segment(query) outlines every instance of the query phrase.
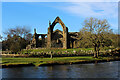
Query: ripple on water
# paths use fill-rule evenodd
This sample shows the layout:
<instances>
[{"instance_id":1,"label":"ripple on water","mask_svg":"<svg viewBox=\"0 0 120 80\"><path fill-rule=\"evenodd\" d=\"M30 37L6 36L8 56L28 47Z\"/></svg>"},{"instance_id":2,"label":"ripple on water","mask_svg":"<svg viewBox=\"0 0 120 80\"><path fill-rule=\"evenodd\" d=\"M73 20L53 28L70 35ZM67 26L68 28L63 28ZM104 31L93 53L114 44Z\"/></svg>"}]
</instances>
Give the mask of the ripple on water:
<instances>
[{"instance_id":1,"label":"ripple on water","mask_svg":"<svg viewBox=\"0 0 120 80\"><path fill-rule=\"evenodd\" d=\"M33 67L24 67L8 68L3 68L2 71L2 78L117 78L119 74L118 71L119 70L120 73L120 69L118 69L118 62L119 64L120 62L120 61L114 61L112 62L107 62L95 64L80 64L64 65L59 65L49 66Z\"/></svg>"}]
</instances>

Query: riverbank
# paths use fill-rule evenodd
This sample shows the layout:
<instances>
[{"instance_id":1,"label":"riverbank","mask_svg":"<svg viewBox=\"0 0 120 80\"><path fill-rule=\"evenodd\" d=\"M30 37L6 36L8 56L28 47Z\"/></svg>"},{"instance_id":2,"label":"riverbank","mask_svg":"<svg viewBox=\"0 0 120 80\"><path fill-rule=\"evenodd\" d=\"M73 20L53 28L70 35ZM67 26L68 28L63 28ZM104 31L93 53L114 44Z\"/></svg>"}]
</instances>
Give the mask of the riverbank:
<instances>
[{"instance_id":1,"label":"riverbank","mask_svg":"<svg viewBox=\"0 0 120 80\"><path fill-rule=\"evenodd\" d=\"M112 61L120 61L120 57L106 57L94 58L91 56L79 56L75 57L62 57L48 58L2 58L2 63L1 61L2 68L13 67L29 66L45 66L46 64L46 66L50 65L54 65L67 64L76 64L91 63L105 62Z\"/></svg>"}]
</instances>

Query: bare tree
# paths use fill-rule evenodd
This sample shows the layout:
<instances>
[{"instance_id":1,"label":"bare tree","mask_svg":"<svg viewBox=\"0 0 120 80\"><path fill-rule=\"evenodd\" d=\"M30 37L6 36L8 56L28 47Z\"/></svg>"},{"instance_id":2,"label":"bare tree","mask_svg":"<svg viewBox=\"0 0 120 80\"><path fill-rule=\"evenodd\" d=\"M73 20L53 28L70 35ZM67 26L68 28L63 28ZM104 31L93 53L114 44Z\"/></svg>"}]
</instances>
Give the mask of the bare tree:
<instances>
[{"instance_id":1,"label":"bare tree","mask_svg":"<svg viewBox=\"0 0 120 80\"><path fill-rule=\"evenodd\" d=\"M97 57L99 56L100 46L106 46L106 42L107 44L108 40L111 44L111 40L109 38L109 34L112 33L112 30L108 28L110 28L109 22L108 24L107 20L103 19L105 20L100 20L96 18L91 18L93 17L90 18L85 20L83 24L84 25L83 29L80 30L80 34L82 35L82 38L85 38L83 39L91 43L92 43L92 44L94 48L95 54L94 52L94 57L98 58Z\"/></svg>"},{"instance_id":2,"label":"bare tree","mask_svg":"<svg viewBox=\"0 0 120 80\"><path fill-rule=\"evenodd\" d=\"M27 39L27 36L30 35L30 29L26 27L22 27L16 26L18 27L8 29L8 30L4 32L5 35L9 35L11 37L15 36L13 35L19 36L25 39Z\"/></svg>"}]
</instances>

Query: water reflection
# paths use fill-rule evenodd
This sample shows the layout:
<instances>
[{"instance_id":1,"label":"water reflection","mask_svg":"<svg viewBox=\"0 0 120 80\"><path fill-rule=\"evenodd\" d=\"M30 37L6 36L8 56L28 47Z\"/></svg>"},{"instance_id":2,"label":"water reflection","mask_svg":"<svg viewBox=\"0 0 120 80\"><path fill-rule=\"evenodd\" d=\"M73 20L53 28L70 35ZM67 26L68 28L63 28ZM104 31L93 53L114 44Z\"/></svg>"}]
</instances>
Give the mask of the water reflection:
<instances>
[{"instance_id":1,"label":"water reflection","mask_svg":"<svg viewBox=\"0 0 120 80\"><path fill-rule=\"evenodd\" d=\"M118 76L118 61L114 61L116 62L109 62L94 64L81 64L65 65L59 65L49 66L33 67L26 67L10 68L3 68L2 71L3 75L1 76L4 78L117 78Z\"/></svg>"}]
</instances>

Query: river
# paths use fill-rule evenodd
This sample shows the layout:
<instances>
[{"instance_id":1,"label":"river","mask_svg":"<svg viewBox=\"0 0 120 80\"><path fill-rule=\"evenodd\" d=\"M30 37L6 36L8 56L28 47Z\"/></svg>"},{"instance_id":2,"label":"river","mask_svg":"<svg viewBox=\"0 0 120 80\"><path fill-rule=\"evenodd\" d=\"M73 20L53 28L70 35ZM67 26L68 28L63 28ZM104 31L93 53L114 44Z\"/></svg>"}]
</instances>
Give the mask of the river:
<instances>
[{"instance_id":1,"label":"river","mask_svg":"<svg viewBox=\"0 0 120 80\"><path fill-rule=\"evenodd\" d=\"M2 78L118 78L118 75L120 75L120 74L117 74L120 72L120 70L118 68L119 65L117 64L120 64L120 61L114 61L112 62L107 62L95 64L92 63L88 64L79 64L65 65L61 65L47 66L35 67L31 66L27 67L23 67L7 68L3 68L2 71Z\"/></svg>"}]
</instances>

